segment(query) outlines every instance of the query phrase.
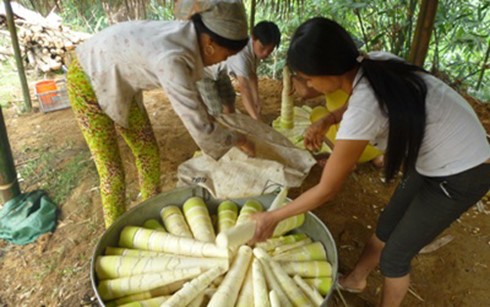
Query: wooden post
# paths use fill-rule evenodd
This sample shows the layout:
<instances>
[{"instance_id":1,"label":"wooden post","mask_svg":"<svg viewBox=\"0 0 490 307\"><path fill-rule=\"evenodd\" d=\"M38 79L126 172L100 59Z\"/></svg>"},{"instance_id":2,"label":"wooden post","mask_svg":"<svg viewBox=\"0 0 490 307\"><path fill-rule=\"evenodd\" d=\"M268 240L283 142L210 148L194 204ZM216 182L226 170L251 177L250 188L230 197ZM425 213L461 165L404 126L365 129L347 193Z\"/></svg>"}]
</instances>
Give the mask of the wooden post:
<instances>
[{"instance_id":1,"label":"wooden post","mask_svg":"<svg viewBox=\"0 0 490 307\"><path fill-rule=\"evenodd\" d=\"M423 67L429 44L434 24L435 17L437 10L438 0L422 0L421 6L419 12L416 28L412 42L409 58L409 62L410 62L418 66Z\"/></svg>"},{"instance_id":2,"label":"wooden post","mask_svg":"<svg viewBox=\"0 0 490 307\"><path fill-rule=\"evenodd\" d=\"M256 0L252 0L251 3L250 21L250 33L252 33L255 21L256 2Z\"/></svg>"},{"instance_id":3,"label":"wooden post","mask_svg":"<svg viewBox=\"0 0 490 307\"><path fill-rule=\"evenodd\" d=\"M12 8L9 0L4 0L4 2L7 18L7 23L9 30L15 57L19 76L23 93L24 100L25 106L25 111L30 113L32 109L32 105L28 86L21 54L18 41L16 29L13 16Z\"/></svg>"},{"instance_id":4,"label":"wooden post","mask_svg":"<svg viewBox=\"0 0 490 307\"><path fill-rule=\"evenodd\" d=\"M483 78L486 69L490 54L490 42L489 40L486 53L482 66L480 74L477 83L476 88L477 92L479 90L482 83Z\"/></svg>"},{"instance_id":5,"label":"wooden post","mask_svg":"<svg viewBox=\"0 0 490 307\"><path fill-rule=\"evenodd\" d=\"M3 115L2 108L0 108L0 202L4 203L11 199L20 194L20 189L15 168L15 166L11 149L9 142L5 123Z\"/></svg>"}]
</instances>

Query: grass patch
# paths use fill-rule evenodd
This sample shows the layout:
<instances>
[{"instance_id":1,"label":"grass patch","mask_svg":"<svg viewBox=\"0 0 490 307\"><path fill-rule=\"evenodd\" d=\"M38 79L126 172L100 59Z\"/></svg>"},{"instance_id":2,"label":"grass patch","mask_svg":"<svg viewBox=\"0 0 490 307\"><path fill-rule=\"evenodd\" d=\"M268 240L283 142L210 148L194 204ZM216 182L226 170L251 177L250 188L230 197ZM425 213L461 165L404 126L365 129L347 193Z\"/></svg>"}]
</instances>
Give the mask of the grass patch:
<instances>
[{"instance_id":1,"label":"grass patch","mask_svg":"<svg viewBox=\"0 0 490 307\"><path fill-rule=\"evenodd\" d=\"M34 155L35 157L18 169L19 172L28 187L35 186L40 189L46 190L56 204L60 204L64 202L86 172L90 155L89 151L78 151L73 156L74 149L71 149L71 146L61 146L69 149L45 150L41 149L38 151L29 153L29 155Z\"/></svg>"},{"instance_id":2,"label":"grass patch","mask_svg":"<svg viewBox=\"0 0 490 307\"><path fill-rule=\"evenodd\" d=\"M0 107L8 107L10 103L19 101L23 100L19 77L18 73L15 67L15 62L11 61L0 62Z\"/></svg>"}]
</instances>

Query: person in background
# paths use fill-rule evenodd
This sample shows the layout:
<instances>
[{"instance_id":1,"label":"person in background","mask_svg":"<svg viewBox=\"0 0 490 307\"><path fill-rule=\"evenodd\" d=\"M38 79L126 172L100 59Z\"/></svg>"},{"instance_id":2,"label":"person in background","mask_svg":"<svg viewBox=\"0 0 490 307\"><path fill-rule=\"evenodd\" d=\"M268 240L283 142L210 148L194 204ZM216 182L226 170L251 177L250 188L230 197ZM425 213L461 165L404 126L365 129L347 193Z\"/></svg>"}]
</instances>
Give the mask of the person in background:
<instances>
[{"instance_id":1,"label":"person in background","mask_svg":"<svg viewBox=\"0 0 490 307\"><path fill-rule=\"evenodd\" d=\"M254 119L260 120L260 116L262 104L259 95L257 69L260 60L266 59L280 43L280 32L278 27L275 23L268 21L262 21L253 27L252 35L246 47L236 55L230 57L224 62L205 68L206 73L204 78L197 83L201 94L210 114L215 115L223 113L235 113L235 102L236 94L229 75L237 79L240 92L242 96L242 101L246 111Z\"/></svg>"},{"instance_id":2,"label":"person in background","mask_svg":"<svg viewBox=\"0 0 490 307\"><path fill-rule=\"evenodd\" d=\"M339 190L367 145L372 144L385 152L384 173L388 181L394 179L401 169L403 176L395 192L379 217L377 227L352 271L339 279L338 288L353 292L362 292L366 287L368 276L379 263L384 279L381 306L399 306L406 294L409 286L411 261L417 253L481 198L490 189L490 146L484 129L470 105L458 93L438 79L416 66L409 64L389 53L375 52L364 55L360 53L349 35L339 24L329 19L318 17L303 23L294 33L287 55L287 61L290 68L306 81L309 86L325 94L341 89L350 95L346 110L341 117L335 117L335 122L342 120L333 152L326 164L319 183L282 208L253 215L257 223L255 236L250 243L264 240L270 236L278 222L288 217L314 209L332 200Z\"/></svg>"},{"instance_id":3,"label":"person in background","mask_svg":"<svg viewBox=\"0 0 490 307\"><path fill-rule=\"evenodd\" d=\"M228 130L218 124L209 116L196 88L196 81L202 78L204 67L218 63L240 51L248 42L247 18L241 0L231 1L215 1L192 16L191 20L181 21L134 21L117 24L96 34L76 49L76 58L72 62L67 73L67 88L73 111L94 159L100 179L100 188L105 224L107 228L126 210L124 169L117 142L117 132L121 134L134 155L138 173L142 201L158 193L160 186L160 173L159 150L150 121L142 101L142 91L160 87L164 89L174 110L198 146L206 153L217 159L233 146L237 146L250 155L254 155L254 145L242 135Z\"/></svg>"}]
</instances>

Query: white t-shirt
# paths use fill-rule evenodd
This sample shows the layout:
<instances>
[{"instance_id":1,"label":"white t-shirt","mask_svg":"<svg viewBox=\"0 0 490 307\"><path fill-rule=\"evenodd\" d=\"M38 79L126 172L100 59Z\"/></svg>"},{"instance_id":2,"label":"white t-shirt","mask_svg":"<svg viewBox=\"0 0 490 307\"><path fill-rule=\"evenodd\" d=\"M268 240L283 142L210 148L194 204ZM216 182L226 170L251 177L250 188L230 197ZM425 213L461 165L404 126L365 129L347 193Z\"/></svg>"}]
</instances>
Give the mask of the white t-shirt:
<instances>
[{"instance_id":1,"label":"white t-shirt","mask_svg":"<svg viewBox=\"0 0 490 307\"><path fill-rule=\"evenodd\" d=\"M490 158L490 145L487 140L485 131L474 111L464 98L451 88L440 80L429 74L421 74L427 85L426 110L426 127L424 136L416 163L416 169L420 174L428 176L444 176L456 174L481 164ZM353 83L354 88L348 103L348 107L344 115L336 138L347 140L367 140L381 150L386 150L388 138L388 118L379 107L375 94L366 77L362 77L362 69L360 69ZM368 55L373 59L387 59L396 57L387 53L375 52Z\"/></svg>"},{"instance_id":2,"label":"white t-shirt","mask_svg":"<svg viewBox=\"0 0 490 307\"><path fill-rule=\"evenodd\" d=\"M227 58L225 61L204 68L203 78L211 79L216 81L218 78L221 71L225 70L228 74L247 78L256 75L257 66L259 62L255 55L253 51L253 41L254 40L250 39L246 46L242 50L236 54Z\"/></svg>"},{"instance_id":3,"label":"white t-shirt","mask_svg":"<svg viewBox=\"0 0 490 307\"><path fill-rule=\"evenodd\" d=\"M164 88L173 108L199 147L208 154L216 158L222 155L234 144L236 137L234 133L213 122L210 118L196 88L196 81L202 78L203 65L199 49L197 34L191 21L133 21L116 24L98 33L77 48L78 59L89 79L103 111L117 123L127 128L130 105L134 98L142 108L142 91L160 87Z\"/></svg>"},{"instance_id":4,"label":"white t-shirt","mask_svg":"<svg viewBox=\"0 0 490 307\"><path fill-rule=\"evenodd\" d=\"M256 75L257 66L259 62L254 53L253 48L253 40L254 39L250 38L248 44L238 53L234 55L229 57L226 61L226 66L229 74L241 77L249 78L252 76Z\"/></svg>"}]
</instances>

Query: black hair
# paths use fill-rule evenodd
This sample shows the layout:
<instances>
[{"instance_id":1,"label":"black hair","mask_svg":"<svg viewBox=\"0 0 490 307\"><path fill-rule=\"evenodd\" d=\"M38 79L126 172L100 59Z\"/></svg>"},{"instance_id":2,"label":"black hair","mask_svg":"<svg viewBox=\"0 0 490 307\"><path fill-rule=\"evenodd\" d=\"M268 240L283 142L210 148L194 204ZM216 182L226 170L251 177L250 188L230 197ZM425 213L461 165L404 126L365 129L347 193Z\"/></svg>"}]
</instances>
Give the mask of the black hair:
<instances>
[{"instance_id":1,"label":"black hair","mask_svg":"<svg viewBox=\"0 0 490 307\"><path fill-rule=\"evenodd\" d=\"M277 47L280 43L281 39L281 35L280 31L278 27L275 23L268 21L262 21L257 24L253 27L252 34L254 39L258 39L265 47L272 44Z\"/></svg>"},{"instance_id":2,"label":"black hair","mask_svg":"<svg viewBox=\"0 0 490 307\"><path fill-rule=\"evenodd\" d=\"M204 33L208 34L211 38L214 41L220 46L228 49L234 51L239 51L248 44L248 38L241 40L234 40L223 37L217 34L212 31L207 27L205 25L202 21L200 14L194 14L191 18L194 25L196 31L198 35Z\"/></svg>"},{"instance_id":3,"label":"black hair","mask_svg":"<svg viewBox=\"0 0 490 307\"><path fill-rule=\"evenodd\" d=\"M334 21L321 17L317 17L307 21L300 26L293 35L287 55L287 62L291 69L311 76L332 75L341 75L357 67L361 67L363 72L362 77L366 77L374 92L380 108L387 114L389 121L389 131L387 149L385 153L385 176L387 180L392 179L403 164L403 171L414 168L424 135L426 122L426 115L425 102L427 91L427 86L420 73L425 71L419 67L397 59L379 60L364 58L360 63L356 60L360 55L354 42L346 30Z\"/></svg>"}]
</instances>

